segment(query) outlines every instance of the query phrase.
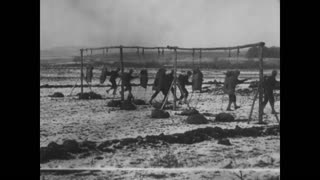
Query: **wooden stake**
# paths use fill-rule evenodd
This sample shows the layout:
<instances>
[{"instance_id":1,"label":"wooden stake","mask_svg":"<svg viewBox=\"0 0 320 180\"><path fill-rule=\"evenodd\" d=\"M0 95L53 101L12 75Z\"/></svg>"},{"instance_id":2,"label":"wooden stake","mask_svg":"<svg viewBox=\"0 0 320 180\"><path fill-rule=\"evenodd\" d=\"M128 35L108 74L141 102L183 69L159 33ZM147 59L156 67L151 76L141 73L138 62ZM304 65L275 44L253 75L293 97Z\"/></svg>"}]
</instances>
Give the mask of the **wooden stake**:
<instances>
[{"instance_id":1,"label":"wooden stake","mask_svg":"<svg viewBox=\"0 0 320 180\"><path fill-rule=\"evenodd\" d=\"M250 112L248 120L248 125L251 120L252 113L254 108L255 102L259 93L259 91L257 91L254 97Z\"/></svg>"},{"instance_id":2,"label":"wooden stake","mask_svg":"<svg viewBox=\"0 0 320 180\"><path fill-rule=\"evenodd\" d=\"M260 71L259 76L260 81L259 84L259 123L262 123L263 119L263 111L262 107L263 95L263 86L262 88L263 82L263 53L264 45L266 44L262 43L260 45L260 60L259 67Z\"/></svg>"},{"instance_id":3,"label":"wooden stake","mask_svg":"<svg viewBox=\"0 0 320 180\"><path fill-rule=\"evenodd\" d=\"M177 83L177 51L178 50L174 49L175 54L174 65L174 89L175 87L174 92L174 98L173 109L175 112L176 108L176 99Z\"/></svg>"},{"instance_id":4,"label":"wooden stake","mask_svg":"<svg viewBox=\"0 0 320 180\"><path fill-rule=\"evenodd\" d=\"M167 101L168 97L173 85L173 80L172 82L169 89L164 101L162 105L160 110L162 110L164 107Z\"/></svg>"},{"instance_id":5,"label":"wooden stake","mask_svg":"<svg viewBox=\"0 0 320 180\"><path fill-rule=\"evenodd\" d=\"M192 56L193 68L194 66L194 60L195 50L193 48Z\"/></svg>"},{"instance_id":6,"label":"wooden stake","mask_svg":"<svg viewBox=\"0 0 320 180\"><path fill-rule=\"evenodd\" d=\"M123 49L121 45L120 47L120 58L121 68L121 72L122 76L121 74L121 80L123 78L122 75L123 77L124 71L123 56ZM121 81L121 100L124 101L124 88L123 81Z\"/></svg>"},{"instance_id":7,"label":"wooden stake","mask_svg":"<svg viewBox=\"0 0 320 180\"><path fill-rule=\"evenodd\" d=\"M202 55L202 51L200 50L199 63L199 68L201 64Z\"/></svg>"},{"instance_id":8,"label":"wooden stake","mask_svg":"<svg viewBox=\"0 0 320 180\"><path fill-rule=\"evenodd\" d=\"M83 94L83 49L80 50L81 58L81 77L80 75L81 81L81 94Z\"/></svg>"}]
</instances>

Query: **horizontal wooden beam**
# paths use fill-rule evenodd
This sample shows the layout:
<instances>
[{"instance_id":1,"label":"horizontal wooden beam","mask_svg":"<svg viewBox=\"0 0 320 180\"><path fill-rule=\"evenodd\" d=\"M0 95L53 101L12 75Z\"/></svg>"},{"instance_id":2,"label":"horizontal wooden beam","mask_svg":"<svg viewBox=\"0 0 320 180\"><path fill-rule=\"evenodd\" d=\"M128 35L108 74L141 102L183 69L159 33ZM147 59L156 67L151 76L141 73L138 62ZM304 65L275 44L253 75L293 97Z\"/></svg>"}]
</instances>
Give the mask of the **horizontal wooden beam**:
<instances>
[{"instance_id":1,"label":"horizontal wooden beam","mask_svg":"<svg viewBox=\"0 0 320 180\"><path fill-rule=\"evenodd\" d=\"M258 43L248 44L244 45L228 47L222 47L204 48L187 48L175 46L157 47L152 47L134 46L109 46L105 47L89 48L85 48L80 50L86 50L84 51L91 50L95 50L112 49L116 49L121 47L127 49L132 49L130 48L138 49L136 48L147 49L169 49L186 50L200 50L204 51L219 50L228 50L241 49L251 47L260 46L264 46L265 44L264 42L260 42Z\"/></svg>"},{"instance_id":2,"label":"horizontal wooden beam","mask_svg":"<svg viewBox=\"0 0 320 180\"><path fill-rule=\"evenodd\" d=\"M241 49L250 47L263 46L264 46L265 43L263 42L258 42L260 43L248 44L239 46L225 47L221 47L205 48L186 48L175 46L167 46L168 49L186 50L193 50L191 51L196 50L206 51L215 50L226 50Z\"/></svg>"}]
</instances>

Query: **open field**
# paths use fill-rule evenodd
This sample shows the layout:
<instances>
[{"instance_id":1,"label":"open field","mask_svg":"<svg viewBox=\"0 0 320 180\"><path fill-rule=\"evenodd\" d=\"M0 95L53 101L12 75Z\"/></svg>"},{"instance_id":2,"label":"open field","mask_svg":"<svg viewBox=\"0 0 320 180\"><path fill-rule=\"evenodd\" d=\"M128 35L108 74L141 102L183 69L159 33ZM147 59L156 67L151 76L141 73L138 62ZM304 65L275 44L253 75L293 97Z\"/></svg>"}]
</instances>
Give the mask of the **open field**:
<instances>
[{"instance_id":1,"label":"open field","mask_svg":"<svg viewBox=\"0 0 320 180\"><path fill-rule=\"evenodd\" d=\"M153 108L149 105L137 106L137 110L128 111L106 106L113 97L105 92L106 87L92 87L93 91L102 95L102 99L96 100L79 100L76 94L80 92L80 88L75 88L71 96L68 96L72 88L40 88L40 147L47 147L52 141L61 144L67 140L74 140L79 143L90 142L97 146L112 141L105 151L93 148L85 152L74 153L67 159L52 159L40 163L41 169L54 168L106 168L106 171L80 171L69 173L56 174L55 172L42 172L40 178L47 179L118 179L163 179L239 179L239 169L243 169L243 179L278 179L280 164L280 133L276 119L271 113L269 103L265 110L264 118L266 125L257 124L258 110L257 102L253 114L253 120L248 124L247 120L252 103L254 92L237 94L237 100L241 108L231 112L225 111L228 99L222 92L217 85L202 85L209 90L204 93L191 93L191 87L186 87L190 93L190 106L194 107L201 113L207 113L206 119L212 120L207 124L196 125L185 123L186 116L176 115L188 107L180 104L178 111L167 110L171 117L167 119L152 119L150 115ZM231 146L219 144L219 139L215 138L200 139L196 142L188 143L148 142L147 136L161 137L165 135L201 130L201 128L219 128L225 131L240 128L246 129L275 128L274 133L251 134L225 137L230 140ZM79 78L80 74L79 68L60 65L62 68L51 67L40 69L40 85L74 85ZM204 82L215 81L223 81L223 70L203 69ZM132 92L136 99L149 100L153 92L150 85L146 90L138 86L133 88ZM235 122L215 122L215 115L222 112L228 112L235 117ZM258 70L242 70L240 78L253 77L252 81L258 79ZM94 69L93 84L99 84L100 66ZM276 100L275 109L280 113L280 91L276 91ZM161 169L141 169L145 168L162 168L173 162L170 167L179 169L170 171L161 171ZM149 83L153 83L156 69L149 69ZM124 143L128 138L137 139L145 139L141 145L137 142ZM62 98L48 97L55 92L61 92L66 96ZM238 91L248 88L249 84L238 85ZM163 95L159 94L155 101L161 101ZM120 99L119 91L114 99ZM271 70L266 70L265 74L270 74ZM89 92L89 88L84 88L85 92ZM136 67L135 72L141 72ZM136 79L133 83L140 83ZM172 102L171 95L168 102ZM228 170L237 170L234 173ZM108 80L103 84L109 84ZM195 168L193 171L187 168Z\"/></svg>"}]
</instances>

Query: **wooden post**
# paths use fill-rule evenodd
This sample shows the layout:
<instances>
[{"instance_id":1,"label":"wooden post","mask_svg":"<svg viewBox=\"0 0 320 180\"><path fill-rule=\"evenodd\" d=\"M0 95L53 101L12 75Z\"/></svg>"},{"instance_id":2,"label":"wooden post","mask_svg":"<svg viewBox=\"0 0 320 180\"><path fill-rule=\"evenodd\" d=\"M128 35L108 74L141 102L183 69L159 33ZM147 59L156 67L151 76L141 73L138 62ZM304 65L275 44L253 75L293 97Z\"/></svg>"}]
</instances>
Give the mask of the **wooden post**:
<instances>
[{"instance_id":1,"label":"wooden post","mask_svg":"<svg viewBox=\"0 0 320 180\"><path fill-rule=\"evenodd\" d=\"M254 96L253 102L251 108L248 120L248 125L251 120L251 118L253 111L255 103L256 100L258 95L259 91L257 91Z\"/></svg>"},{"instance_id":2,"label":"wooden post","mask_svg":"<svg viewBox=\"0 0 320 180\"><path fill-rule=\"evenodd\" d=\"M176 99L177 83L177 51L175 47L174 52L175 52L174 67L174 98L173 109L175 112L176 108Z\"/></svg>"},{"instance_id":3,"label":"wooden post","mask_svg":"<svg viewBox=\"0 0 320 180\"><path fill-rule=\"evenodd\" d=\"M81 94L83 94L83 49L80 49L81 59L81 74L80 79L81 77L80 81L81 79Z\"/></svg>"},{"instance_id":4,"label":"wooden post","mask_svg":"<svg viewBox=\"0 0 320 180\"><path fill-rule=\"evenodd\" d=\"M263 53L264 45L266 44L262 43L260 45L260 52L259 56L260 60L259 67L260 72L259 75L260 82L259 83L259 123L262 123L263 119L263 111L262 107L263 95L263 85L262 87L263 81Z\"/></svg>"},{"instance_id":5,"label":"wooden post","mask_svg":"<svg viewBox=\"0 0 320 180\"><path fill-rule=\"evenodd\" d=\"M193 48L192 56L193 68L194 66L194 60L195 50Z\"/></svg>"},{"instance_id":6,"label":"wooden post","mask_svg":"<svg viewBox=\"0 0 320 180\"><path fill-rule=\"evenodd\" d=\"M200 48L200 52L199 59L200 57L199 62L199 68L201 65L202 53L201 49Z\"/></svg>"},{"instance_id":7,"label":"wooden post","mask_svg":"<svg viewBox=\"0 0 320 180\"><path fill-rule=\"evenodd\" d=\"M164 55L164 48L162 48L162 55Z\"/></svg>"},{"instance_id":8,"label":"wooden post","mask_svg":"<svg viewBox=\"0 0 320 180\"><path fill-rule=\"evenodd\" d=\"M120 56L121 70L121 80L124 72L123 55L123 49L121 45L120 48ZM121 100L124 101L124 87L122 79L121 82Z\"/></svg>"}]
</instances>

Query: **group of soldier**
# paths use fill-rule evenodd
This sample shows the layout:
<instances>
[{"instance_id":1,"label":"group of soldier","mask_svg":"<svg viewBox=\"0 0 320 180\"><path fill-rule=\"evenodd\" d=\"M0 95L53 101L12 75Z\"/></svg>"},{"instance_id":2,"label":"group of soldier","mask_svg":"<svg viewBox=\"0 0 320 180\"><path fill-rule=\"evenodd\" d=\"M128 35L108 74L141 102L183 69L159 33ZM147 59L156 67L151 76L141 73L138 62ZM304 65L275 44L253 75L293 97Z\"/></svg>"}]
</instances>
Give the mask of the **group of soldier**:
<instances>
[{"instance_id":1,"label":"group of soldier","mask_svg":"<svg viewBox=\"0 0 320 180\"><path fill-rule=\"evenodd\" d=\"M165 68L160 68L157 72L154 81L152 90L155 90L148 103L151 104L155 97L161 92L164 97L162 101L163 102L165 101L168 94L171 91L174 97L181 103L188 103L187 101L189 93L185 86L192 85L192 90L201 92L201 88L203 80L203 74L199 68L194 69L193 72L189 71L183 73L178 76L176 83L181 95L178 99L176 96L174 86L172 85L174 80L174 72L172 69L168 74ZM120 75L120 68L118 68L106 74L110 76L111 87L105 92L109 93L109 91L113 89L113 95L115 95L118 86L116 82L116 78L120 78L124 86L124 91L128 91L128 98L133 99L132 90L132 86L131 81L139 77L142 79L141 76L148 76L146 70L142 70L139 76L133 76L133 70L131 69L127 72ZM232 103L234 106L234 110L235 110L241 107L237 105L236 96L236 92L235 90L237 85L243 83L249 79L248 78L241 80L238 79L240 73L239 69L234 71L228 71L225 73L225 77L223 89L226 94L228 94L229 102L226 111L232 111L231 107ZM273 69L271 76L265 76L263 86L264 93L263 110L266 105L269 102L272 108L272 113L277 113L274 109L274 97L273 92L276 87L276 84L280 82L276 81L277 71ZM142 87L147 88L147 77L145 77L146 81ZM191 83L189 80L191 76L193 76Z\"/></svg>"}]
</instances>

